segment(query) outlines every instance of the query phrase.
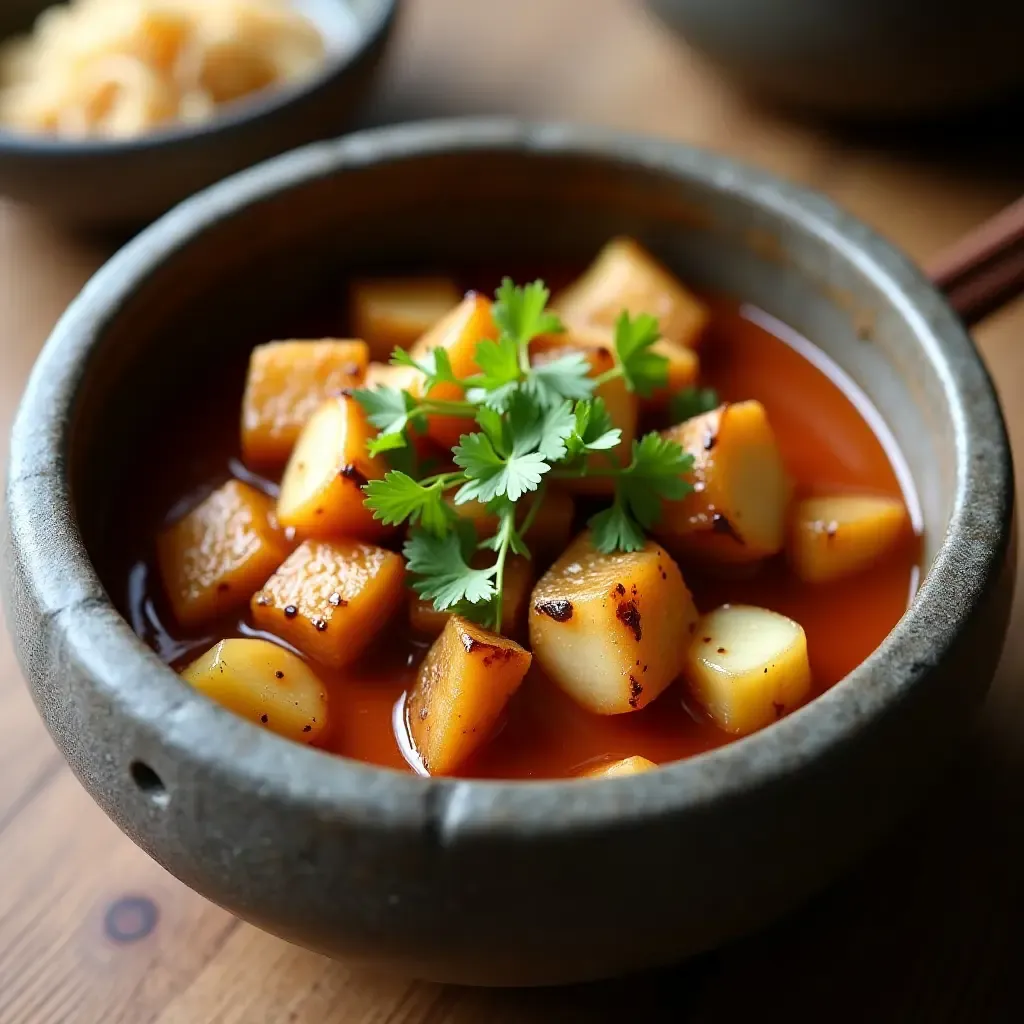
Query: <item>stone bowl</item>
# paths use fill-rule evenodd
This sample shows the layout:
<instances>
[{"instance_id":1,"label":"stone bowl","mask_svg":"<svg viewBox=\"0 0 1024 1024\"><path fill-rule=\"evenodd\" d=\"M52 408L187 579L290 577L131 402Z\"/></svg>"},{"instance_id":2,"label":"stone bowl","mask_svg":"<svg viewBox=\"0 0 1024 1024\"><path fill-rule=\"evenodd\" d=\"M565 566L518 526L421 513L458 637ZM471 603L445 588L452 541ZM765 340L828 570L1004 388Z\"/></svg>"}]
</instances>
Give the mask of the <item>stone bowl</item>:
<instances>
[{"instance_id":1,"label":"stone bowl","mask_svg":"<svg viewBox=\"0 0 1024 1024\"><path fill-rule=\"evenodd\" d=\"M399 0L303 0L301 6L321 30L327 44L327 58L321 69L307 81L257 94L226 106L212 121L198 125L175 125L127 140L70 140L11 132L0 125L0 194L37 209L62 224L94 231L124 233L149 222L183 199L225 177L268 158L312 141L334 136L347 125L372 84L391 35ZM0 7L0 40L29 31L36 16L56 0L4 0Z\"/></svg>"},{"instance_id":2,"label":"stone bowl","mask_svg":"<svg viewBox=\"0 0 1024 1024\"><path fill-rule=\"evenodd\" d=\"M906 257L820 195L688 146L578 128L483 120L399 126L307 147L234 177L193 198L141 234L101 270L66 312L38 359L12 432L5 541L7 618L38 709L79 780L125 833L184 883L248 921L314 950L437 981L495 985L543 984L594 979L672 962L764 925L790 911L850 867L916 798L966 733L999 660L1013 588L1013 471L999 404L974 345L943 299ZM882 410L920 497L926 531L922 585L909 610L875 653L829 692L772 727L722 748L629 780L508 782L427 779L354 762L289 743L223 710L189 688L139 641L113 604L89 554L113 542L129 509L115 508L108 487L128 433L141 437L155 416L188 416L188 374L202 371L208 352L243 344L349 268L582 261L616 231L636 234L690 282L743 296L813 338Z\"/></svg>"}]
</instances>

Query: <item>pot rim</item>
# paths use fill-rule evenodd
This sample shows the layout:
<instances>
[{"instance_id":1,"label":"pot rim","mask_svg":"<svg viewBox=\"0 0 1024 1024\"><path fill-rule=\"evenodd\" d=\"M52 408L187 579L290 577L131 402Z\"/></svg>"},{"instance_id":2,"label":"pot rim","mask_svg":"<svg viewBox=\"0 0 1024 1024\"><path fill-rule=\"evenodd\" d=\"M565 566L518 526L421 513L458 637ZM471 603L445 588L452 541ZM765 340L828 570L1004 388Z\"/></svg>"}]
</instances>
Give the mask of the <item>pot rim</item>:
<instances>
[{"instance_id":1,"label":"pot rim","mask_svg":"<svg viewBox=\"0 0 1024 1024\"><path fill-rule=\"evenodd\" d=\"M172 781L178 757L197 771L272 801L303 805L310 813L387 828L427 828L441 842L471 832L520 837L618 826L667 814L680 815L795 774L876 721L923 684L983 602L1005 559L1012 527L1013 471L1009 444L995 392L978 352L958 319L920 270L880 236L817 192L691 146L592 127L488 118L434 121L370 130L300 149L235 175L182 203L138 236L102 267L64 313L38 358L13 426L7 492L10 542L32 604L85 680L134 725L141 758ZM871 281L912 329L939 377L955 438L956 497L946 536L910 607L880 646L848 676L807 705L759 733L639 776L609 780L502 781L424 778L301 747L234 716L190 688L139 639L112 605L88 557L74 515L67 468L73 405L90 371L91 352L107 326L150 273L212 226L263 199L349 169L430 156L474 151L573 156L640 167L717 190L769 210L803 232L817 237ZM16 643L27 667L30 641L22 636Z\"/></svg>"}]
</instances>

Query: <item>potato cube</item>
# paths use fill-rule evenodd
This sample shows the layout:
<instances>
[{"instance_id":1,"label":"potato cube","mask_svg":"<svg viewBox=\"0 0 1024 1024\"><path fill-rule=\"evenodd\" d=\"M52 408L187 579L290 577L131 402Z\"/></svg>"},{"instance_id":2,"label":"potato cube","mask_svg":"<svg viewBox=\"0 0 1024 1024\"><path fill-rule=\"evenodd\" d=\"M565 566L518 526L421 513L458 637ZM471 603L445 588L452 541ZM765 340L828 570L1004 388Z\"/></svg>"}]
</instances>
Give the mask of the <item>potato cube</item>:
<instances>
[{"instance_id":1,"label":"potato cube","mask_svg":"<svg viewBox=\"0 0 1024 1024\"><path fill-rule=\"evenodd\" d=\"M695 458L691 478L695 489L680 501L664 502L661 515L652 532L673 551L713 562L730 564L751 562L777 553L783 548L790 486L776 440L763 406L754 400L724 406L663 431L663 436L674 439Z\"/></svg>"},{"instance_id":2,"label":"potato cube","mask_svg":"<svg viewBox=\"0 0 1024 1024\"><path fill-rule=\"evenodd\" d=\"M603 763L582 773L581 777L592 778L601 778L624 777L645 773L658 768L657 764L642 756L637 755L609 763Z\"/></svg>"},{"instance_id":3,"label":"potato cube","mask_svg":"<svg viewBox=\"0 0 1024 1024\"><path fill-rule=\"evenodd\" d=\"M895 549L910 533L909 515L903 502L893 498L845 495L807 499L798 503L793 510L788 553L793 570L800 579L813 583L837 580L863 571Z\"/></svg>"},{"instance_id":4,"label":"potato cube","mask_svg":"<svg viewBox=\"0 0 1024 1024\"><path fill-rule=\"evenodd\" d=\"M369 356L367 345L360 341L341 341L325 339L320 341L286 341L269 343L255 348L250 359L242 412L242 452L244 460L250 466L267 469L278 469L286 463L303 428L324 400L346 388L360 386L367 368Z\"/></svg>"},{"instance_id":5,"label":"potato cube","mask_svg":"<svg viewBox=\"0 0 1024 1024\"><path fill-rule=\"evenodd\" d=\"M231 711L271 731L300 743L313 744L326 728L328 710L326 689L309 666L299 656L265 639L230 639L221 641L181 672L182 677L199 691Z\"/></svg>"},{"instance_id":6,"label":"potato cube","mask_svg":"<svg viewBox=\"0 0 1024 1024\"><path fill-rule=\"evenodd\" d=\"M490 736L503 710L520 685L531 664L532 655L516 643L458 616L451 616L423 662L407 704L407 719L411 739L426 771L432 775L450 774L461 766Z\"/></svg>"},{"instance_id":7,"label":"potato cube","mask_svg":"<svg viewBox=\"0 0 1024 1024\"><path fill-rule=\"evenodd\" d=\"M533 566L530 560L520 557L510 557L506 562L504 578L501 633L506 636L516 636L525 622L527 607L534 578ZM441 633L452 613L434 610L432 601L420 598L414 591L410 591L410 624L417 633L429 636L435 636ZM483 552L473 562L474 566L481 567L494 563L494 553Z\"/></svg>"},{"instance_id":8,"label":"potato cube","mask_svg":"<svg viewBox=\"0 0 1024 1024\"><path fill-rule=\"evenodd\" d=\"M639 412L638 396L628 390L624 378L620 377L600 385L593 394L603 400L613 425L622 431L620 445L608 453L595 453L589 456L589 464L597 467L609 465L609 459L617 465L630 460L633 441L636 437ZM615 363L611 348L602 342L602 335L584 331L572 333L558 347L543 345L531 348L531 363L537 367L578 351L591 365L590 376L597 377L614 367ZM591 477L564 482L565 488L573 493L602 495L614 493L614 479L610 477Z\"/></svg>"},{"instance_id":9,"label":"potato cube","mask_svg":"<svg viewBox=\"0 0 1024 1024\"><path fill-rule=\"evenodd\" d=\"M277 508L277 517L282 526L295 528L302 533L317 536L377 539L391 532L365 506L366 495L362 488L368 480L383 478L388 468L381 458L370 458L366 444L376 433L356 399L346 394L325 400L309 421L296 444L283 476Z\"/></svg>"},{"instance_id":10,"label":"potato cube","mask_svg":"<svg viewBox=\"0 0 1024 1024\"><path fill-rule=\"evenodd\" d=\"M810 693L811 679L806 640L803 628L791 619L766 609L740 605L725 605L700 619L690 644L685 674L692 694L720 728L733 735L746 735L766 726L804 702Z\"/></svg>"},{"instance_id":11,"label":"potato cube","mask_svg":"<svg viewBox=\"0 0 1024 1024\"><path fill-rule=\"evenodd\" d=\"M607 243L583 276L554 298L553 308L569 326L611 329L624 309L632 315L647 313L657 318L664 339L685 347L696 347L711 316L707 307L633 239L619 238Z\"/></svg>"},{"instance_id":12,"label":"potato cube","mask_svg":"<svg viewBox=\"0 0 1024 1024\"><path fill-rule=\"evenodd\" d=\"M680 674L697 613L692 598L674 561L659 545L650 540L640 552L604 554L597 551L588 532L578 537L540 580L532 593L529 622L531 649L544 673L580 705L598 714L619 714L641 709L651 702Z\"/></svg>"},{"instance_id":13,"label":"potato cube","mask_svg":"<svg viewBox=\"0 0 1024 1024\"><path fill-rule=\"evenodd\" d=\"M453 282L446 278L422 278L357 280L350 286L350 314L354 333L368 342L373 359L386 362L395 348L408 349L459 303L462 296Z\"/></svg>"},{"instance_id":14,"label":"potato cube","mask_svg":"<svg viewBox=\"0 0 1024 1024\"><path fill-rule=\"evenodd\" d=\"M273 499L248 485L232 479L218 489L187 515L157 536L157 554L161 578L175 618L184 627L199 626L245 604L270 573L287 555L291 546L275 521Z\"/></svg>"},{"instance_id":15,"label":"potato cube","mask_svg":"<svg viewBox=\"0 0 1024 1024\"><path fill-rule=\"evenodd\" d=\"M255 625L283 639L315 661L338 669L357 659L403 603L405 594L404 560L389 550L356 541L307 541L299 546L251 599L251 612Z\"/></svg>"},{"instance_id":16,"label":"potato cube","mask_svg":"<svg viewBox=\"0 0 1024 1024\"><path fill-rule=\"evenodd\" d=\"M411 356L422 363L435 348L445 348L455 377L464 378L479 372L475 359L477 344L484 339L495 339L499 333L491 315L492 303L483 297L471 292L452 310L409 349ZM475 421L470 417L434 415L428 418L427 435L445 448L450 448L457 444L461 435L476 430ZM417 398L423 398L423 375L414 367L375 368L371 379L374 386L378 383L408 391ZM439 382L430 389L428 397L436 401L461 401L464 396L461 388L449 382Z\"/></svg>"}]
</instances>

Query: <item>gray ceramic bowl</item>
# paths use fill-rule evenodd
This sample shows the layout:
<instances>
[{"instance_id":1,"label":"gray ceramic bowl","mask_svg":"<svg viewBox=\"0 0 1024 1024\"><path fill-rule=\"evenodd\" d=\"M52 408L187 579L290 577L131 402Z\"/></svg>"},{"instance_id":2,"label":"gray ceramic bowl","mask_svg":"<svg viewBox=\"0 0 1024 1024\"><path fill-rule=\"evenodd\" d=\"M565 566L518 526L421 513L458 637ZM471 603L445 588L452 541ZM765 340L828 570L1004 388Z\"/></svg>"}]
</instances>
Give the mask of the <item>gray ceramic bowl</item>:
<instances>
[{"instance_id":1,"label":"gray ceramic bowl","mask_svg":"<svg viewBox=\"0 0 1024 1024\"><path fill-rule=\"evenodd\" d=\"M917 269L867 228L813 193L689 147L574 128L468 121L398 127L305 148L233 178L185 203L137 238L99 273L67 311L41 355L14 426L7 492L6 585L9 623L39 710L78 777L115 823L165 867L207 897L262 927L330 955L363 959L423 978L472 983L543 983L595 978L668 962L722 942L788 912L851 865L922 789L967 729L999 659L1012 591L1012 465L1000 410L982 363L961 325ZM773 727L729 746L628 780L518 783L430 780L359 764L288 743L224 711L187 687L141 643L112 605L89 555L117 537L108 483L127 432L146 431L151 416L188 415L179 380L200 367L211 346L239 345L349 267L426 261L581 260L615 232L636 233L689 280L733 292L765 307L817 341L885 411L920 493L927 531L927 574L912 607L876 653L830 692Z\"/></svg>"},{"instance_id":2,"label":"gray ceramic bowl","mask_svg":"<svg viewBox=\"0 0 1024 1024\"><path fill-rule=\"evenodd\" d=\"M915 0L648 0L649 6L699 50L709 56L754 95L813 110L850 116L941 114L991 100L1024 87L1024 65L1019 48L1024 32L1024 5L1003 0L976 0L972 3Z\"/></svg>"},{"instance_id":3,"label":"gray ceramic bowl","mask_svg":"<svg viewBox=\"0 0 1024 1024\"><path fill-rule=\"evenodd\" d=\"M302 7L319 25L329 47L326 65L309 81L242 100L225 108L214 120L200 126L174 126L130 140L77 142L10 132L0 127L0 194L40 209L58 221L80 227L121 230L147 223L190 195L235 172L300 145L339 133L365 94L382 57L393 23L398 0L304 0ZM0 7L0 39L29 30L38 12L52 5L55 0L4 0Z\"/></svg>"}]
</instances>

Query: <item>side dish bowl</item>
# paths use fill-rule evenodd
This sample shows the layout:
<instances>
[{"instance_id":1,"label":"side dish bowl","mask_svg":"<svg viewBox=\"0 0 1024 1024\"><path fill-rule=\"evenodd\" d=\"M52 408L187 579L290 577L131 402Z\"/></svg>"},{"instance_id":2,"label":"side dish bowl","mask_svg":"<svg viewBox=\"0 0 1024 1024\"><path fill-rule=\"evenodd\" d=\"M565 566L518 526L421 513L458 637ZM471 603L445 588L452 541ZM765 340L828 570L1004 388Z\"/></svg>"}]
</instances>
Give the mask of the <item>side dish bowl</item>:
<instances>
[{"instance_id":1,"label":"side dish bowl","mask_svg":"<svg viewBox=\"0 0 1024 1024\"><path fill-rule=\"evenodd\" d=\"M333 956L357 958L421 978L479 984L539 984L598 978L676 960L770 922L840 875L892 824L955 748L987 690L1002 647L1013 588L1013 470L999 405L976 349L942 298L911 263L871 231L815 193L685 146L576 128L487 120L402 126L308 147L234 177L183 204L137 238L97 275L63 317L38 361L13 430L5 534L8 620L38 708L79 779L113 820L166 868L210 899L270 931ZM187 417L190 375L203 372L204 353L250 339L344 271L540 259L579 263L619 232L642 239L686 280L754 302L814 340L862 388L887 419L921 500L925 530L923 580L909 610L878 650L832 690L772 727L723 748L631 778L602 781L488 782L414 777L301 748L241 720L192 691L143 644L115 609L90 558L114 530L109 483L126 432L141 432L171 397Z\"/></svg>"},{"instance_id":2,"label":"side dish bowl","mask_svg":"<svg viewBox=\"0 0 1024 1024\"><path fill-rule=\"evenodd\" d=\"M398 0L313 0L302 5L324 37L327 49L324 65L308 80L252 94L221 109L211 120L198 125L176 124L133 138L121 140L73 140L12 132L0 125L0 194L37 208L57 220L80 228L121 230L138 227L160 215L186 197L235 172L300 145L331 136L341 130L368 89L382 57L394 23ZM31 29L33 19L56 0L8 0L0 13L0 42Z\"/></svg>"}]
</instances>

